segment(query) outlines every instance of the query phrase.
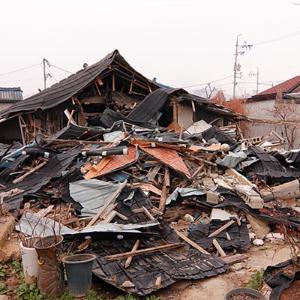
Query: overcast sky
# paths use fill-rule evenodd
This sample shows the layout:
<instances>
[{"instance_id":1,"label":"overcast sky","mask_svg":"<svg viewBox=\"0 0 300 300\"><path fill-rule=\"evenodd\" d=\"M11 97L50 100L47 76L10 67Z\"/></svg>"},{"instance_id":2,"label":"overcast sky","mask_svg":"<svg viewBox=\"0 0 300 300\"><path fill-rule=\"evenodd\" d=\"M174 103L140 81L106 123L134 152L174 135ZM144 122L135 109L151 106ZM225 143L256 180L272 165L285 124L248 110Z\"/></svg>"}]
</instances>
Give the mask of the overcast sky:
<instances>
[{"instance_id":1,"label":"overcast sky","mask_svg":"<svg viewBox=\"0 0 300 300\"><path fill-rule=\"evenodd\" d=\"M189 89L202 89L203 84L233 75L234 47L237 34L242 34L240 40L254 45L250 51L239 58L242 74L237 90L238 94L253 93L256 87L249 82L255 82L256 77L247 75L259 68L261 82L277 82L300 74L300 23L299 19L300 7L288 0L109 0L53 0L49 1L33 0L2 0L1 4L0 17L0 86L21 86L26 97L37 92L38 88L42 88L42 68L39 64L45 56L51 64L73 72L79 70L85 62L92 64L113 50L117 48L131 65L150 79L156 76L159 82L176 87L196 86ZM223 89L228 93L232 93L232 77L213 83L219 88ZM53 76L48 83L50 85L69 75L53 67L49 69ZM32 65L37 65L25 70L4 75L5 73ZM267 43L259 43L279 38L285 36L289 37ZM259 90L267 89L268 85L260 85Z\"/></svg>"}]
</instances>

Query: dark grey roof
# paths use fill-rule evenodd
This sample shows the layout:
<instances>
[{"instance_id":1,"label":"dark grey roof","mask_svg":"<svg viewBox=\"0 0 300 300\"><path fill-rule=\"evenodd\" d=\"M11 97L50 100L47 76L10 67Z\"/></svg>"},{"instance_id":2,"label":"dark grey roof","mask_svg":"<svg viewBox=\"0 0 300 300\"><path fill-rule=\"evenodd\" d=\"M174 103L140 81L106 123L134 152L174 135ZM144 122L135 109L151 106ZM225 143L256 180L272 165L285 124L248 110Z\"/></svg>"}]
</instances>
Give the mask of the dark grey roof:
<instances>
[{"instance_id":1,"label":"dark grey roof","mask_svg":"<svg viewBox=\"0 0 300 300\"><path fill-rule=\"evenodd\" d=\"M35 111L39 109L46 110L54 107L66 101L76 94L94 80L98 76L102 74L115 61L120 63L127 68L128 68L143 78L150 83L153 88L155 84L133 69L120 54L118 50L115 50L98 62L81 70L74 74L46 89L41 92L30 97L10 107L6 110L2 111L0 115L4 117L8 116L14 113L23 112Z\"/></svg>"},{"instance_id":2,"label":"dark grey roof","mask_svg":"<svg viewBox=\"0 0 300 300\"><path fill-rule=\"evenodd\" d=\"M0 87L0 102L3 103L13 103L20 100L24 100L23 99L22 91L20 87Z\"/></svg>"}]
</instances>

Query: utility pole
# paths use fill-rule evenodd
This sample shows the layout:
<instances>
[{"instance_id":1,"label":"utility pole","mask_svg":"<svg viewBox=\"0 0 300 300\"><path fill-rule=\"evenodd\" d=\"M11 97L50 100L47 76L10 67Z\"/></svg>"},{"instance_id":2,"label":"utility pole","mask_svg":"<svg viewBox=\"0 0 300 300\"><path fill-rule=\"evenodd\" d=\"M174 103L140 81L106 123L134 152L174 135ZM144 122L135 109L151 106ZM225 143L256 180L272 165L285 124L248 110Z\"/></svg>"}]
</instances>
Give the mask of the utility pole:
<instances>
[{"instance_id":1,"label":"utility pole","mask_svg":"<svg viewBox=\"0 0 300 300\"><path fill-rule=\"evenodd\" d=\"M43 62L42 60L43 66L43 77L44 85L44 89L46 89L47 85L47 79L50 77L52 77L50 73L47 73L46 67L48 66L49 67L51 66L49 62L46 58L43 58Z\"/></svg>"},{"instance_id":2,"label":"utility pole","mask_svg":"<svg viewBox=\"0 0 300 300\"><path fill-rule=\"evenodd\" d=\"M238 75L242 76L241 75L241 71L240 73L241 67L240 63L238 63L238 56L241 55L245 54L246 49L247 50L251 50L251 47L254 46L246 43L246 42L242 45L239 44L239 37L242 35L238 33L235 46L235 52L234 57L235 57L234 61L234 65L233 72L234 70L233 78L234 76L233 87L233 100L236 96L236 92L237 80Z\"/></svg>"},{"instance_id":3,"label":"utility pole","mask_svg":"<svg viewBox=\"0 0 300 300\"><path fill-rule=\"evenodd\" d=\"M259 80L259 69L257 66L256 75L256 80L257 78L256 85L256 94L258 94Z\"/></svg>"},{"instance_id":4,"label":"utility pole","mask_svg":"<svg viewBox=\"0 0 300 300\"><path fill-rule=\"evenodd\" d=\"M251 72L250 71L249 76L255 76L256 78L256 94L258 94L259 86L260 82L259 84L259 69L257 66L256 71L256 73Z\"/></svg>"}]
</instances>

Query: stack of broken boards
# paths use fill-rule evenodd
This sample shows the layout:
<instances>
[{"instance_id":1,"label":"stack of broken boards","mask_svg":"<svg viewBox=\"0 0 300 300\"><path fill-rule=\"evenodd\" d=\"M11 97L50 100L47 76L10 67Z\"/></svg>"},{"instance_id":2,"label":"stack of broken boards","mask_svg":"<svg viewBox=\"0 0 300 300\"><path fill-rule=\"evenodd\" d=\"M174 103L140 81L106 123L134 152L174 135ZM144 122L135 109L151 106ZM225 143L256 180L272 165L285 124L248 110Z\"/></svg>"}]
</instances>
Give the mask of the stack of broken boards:
<instances>
[{"instance_id":1,"label":"stack of broken boards","mask_svg":"<svg viewBox=\"0 0 300 300\"><path fill-rule=\"evenodd\" d=\"M300 222L300 215L297 200L300 196L298 177L299 173L297 156L293 167L283 163L282 154L271 154L257 147L234 151L239 145L238 141L218 130L200 135L143 129L137 131L127 125L111 132L94 130L88 137L57 138L47 139L22 147L1 144L0 159L0 200L4 207L20 218L17 230L27 236L64 235L64 249L75 253L88 252L98 255L93 271L94 275L112 285L129 293L147 295L178 280L204 279L226 272L228 265L246 256L239 256L250 248L249 222L257 238L262 238L271 230L283 225L287 226L291 232L297 234ZM274 199L286 199L290 205L279 205ZM208 144L205 135L215 141ZM267 228L263 233L259 230L255 227Z\"/></svg>"}]
</instances>

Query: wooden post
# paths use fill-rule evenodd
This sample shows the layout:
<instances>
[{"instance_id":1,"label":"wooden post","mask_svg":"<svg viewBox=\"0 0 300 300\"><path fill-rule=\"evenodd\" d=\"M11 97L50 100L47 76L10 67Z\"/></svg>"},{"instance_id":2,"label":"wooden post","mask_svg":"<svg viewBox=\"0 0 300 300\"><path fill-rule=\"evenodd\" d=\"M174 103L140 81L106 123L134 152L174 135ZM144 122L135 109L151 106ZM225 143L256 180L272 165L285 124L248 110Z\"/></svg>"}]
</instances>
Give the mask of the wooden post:
<instances>
[{"instance_id":1,"label":"wooden post","mask_svg":"<svg viewBox=\"0 0 300 300\"><path fill-rule=\"evenodd\" d=\"M163 184L162 193L160 198L159 209L162 212L164 212L167 198L169 194L170 180L170 175L168 167L166 167L165 170L164 180Z\"/></svg>"},{"instance_id":2,"label":"wooden post","mask_svg":"<svg viewBox=\"0 0 300 300\"><path fill-rule=\"evenodd\" d=\"M178 123L178 104L175 99L172 99L171 104L173 108L173 121L174 123Z\"/></svg>"},{"instance_id":3,"label":"wooden post","mask_svg":"<svg viewBox=\"0 0 300 300\"><path fill-rule=\"evenodd\" d=\"M115 91L115 73L113 73L112 76L112 91Z\"/></svg>"},{"instance_id":4,"label":"wooden post","mask_svg":"<svg viewBox=\"0 0 300 300\"><path fill-rule=\"evenodd\" d=\"M102 95L97 83L97 81L95 81L95 86L100 97Z\"/></svg>"},{"instance_id":5,"label":"wooden post","mask_svg":"<svg viewBox=\"0 0 300 300\"><path fill-rule=\"evenodd\" d=\"M25 147L26 144L25 138L23 130L23 126L21 122L21 117L19 114L18 118L20 131L21 132L22 142Z\"/></svg>"}]
</instances>

